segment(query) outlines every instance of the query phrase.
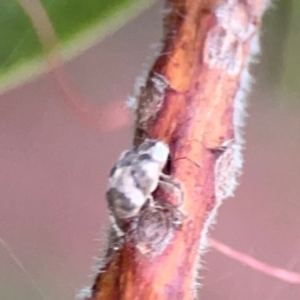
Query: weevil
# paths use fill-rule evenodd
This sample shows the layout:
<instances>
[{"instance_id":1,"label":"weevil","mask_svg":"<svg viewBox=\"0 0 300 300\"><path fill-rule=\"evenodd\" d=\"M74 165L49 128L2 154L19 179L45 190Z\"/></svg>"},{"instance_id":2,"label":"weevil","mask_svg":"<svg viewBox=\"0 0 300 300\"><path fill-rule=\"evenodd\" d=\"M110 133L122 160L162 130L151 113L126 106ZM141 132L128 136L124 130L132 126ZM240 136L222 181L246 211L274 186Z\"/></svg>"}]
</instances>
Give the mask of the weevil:
<instances>
[{"instance_id":1,"label":"weevil","mask_svg":"<svg viewBox=\"0 0 300 300\"><path fill-rule=\"evenodd\" d=\"M180 184L170 176L163 173L162 171L169 157L169 148L164 142L147 138L143 143L128 150L123 152L112 169L108 181L108 187L106 195L110 212L111 223L115 222L121 235L122 233L122 224L131 218L138 216L142 208L148 204L152 207L158 204L154 200L152 194L156 189L159 186L167 192L176 194L177 198L177 202L176 207L180 206L183 201L183 196Z\"/></svg>"}]
</instances>

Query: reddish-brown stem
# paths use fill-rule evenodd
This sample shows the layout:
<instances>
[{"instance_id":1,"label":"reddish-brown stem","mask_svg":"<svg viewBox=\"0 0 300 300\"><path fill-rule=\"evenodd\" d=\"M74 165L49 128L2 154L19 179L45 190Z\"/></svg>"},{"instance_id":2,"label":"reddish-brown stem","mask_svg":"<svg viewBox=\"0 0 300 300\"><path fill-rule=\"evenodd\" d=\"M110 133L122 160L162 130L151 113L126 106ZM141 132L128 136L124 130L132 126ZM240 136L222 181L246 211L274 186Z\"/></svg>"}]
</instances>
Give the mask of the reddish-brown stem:
<instances>
[{"instance_id":1,"label":"reddish-brown stem","mask_svg":"<svg viewBox=\"0 0 300 300\"><path fill-rule=\"evenodd\" d=\"M265 0L248 2L235 0L221 1L179 0L170 0L166 2L170 11L165 18L165 38L163 50L150 72L145 86L141 91L137 113L137 127L135 137L135 144L148 137L165 141L170 146L172 161L169 173L182 184L185 202L182 207L185 217L181 230L177 230L174 237L162 254L150 257L140 253L135 246L127 242L118 250L113 251L108 262L96 279L91 300L105 299L140 300L190 300L194 291L200 255L200 241L206 231L205 225L213 209L217 207L222 199L216 198L216 182L215 165L223 151L224 142L237 139L237 130L233 121L237 95L240 90L242 72L246 69L250 52L250 44L259 26ZM227 161L223 168L226 173ZM242 35L236 29L241 30Z\"/></svg>"}]
</instances>

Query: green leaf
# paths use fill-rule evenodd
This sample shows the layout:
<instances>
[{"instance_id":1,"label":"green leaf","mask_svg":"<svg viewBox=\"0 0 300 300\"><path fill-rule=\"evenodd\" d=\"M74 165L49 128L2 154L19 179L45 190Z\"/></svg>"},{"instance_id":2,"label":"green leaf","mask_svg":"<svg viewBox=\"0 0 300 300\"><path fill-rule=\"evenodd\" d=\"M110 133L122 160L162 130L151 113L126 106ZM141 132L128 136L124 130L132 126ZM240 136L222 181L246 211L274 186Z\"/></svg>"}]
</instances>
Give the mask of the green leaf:
<instances>
[{"instance_id":1,"label":"green leaf","mask_svg":"<svg viewBox=\"0 0 300 300\"><path fill-rule=\"evenodd\" d=\"M71 59L83 51L87 49L106 36L121 27L128 21L153 4L157 0L40 0L50 19L58 37L65 61ZM1 43L0 50L0 93L7 89L23 82L47 70L45 63L43 50L30 19L16 0L0 0L0 39Z\"/></svg>"},{"instance_id":2,"label":"green leaf","mask_svg":"<svg viewBox=\"0 0 300 300\"><path fill-rule=\"evenodd\" d=\"M299 95L300 90L299 79L299 74L300 58L299 54L300 44L300 17L300 4L298 0L289 1L288 22L288 29L285 35L280 36L285 42L285 47L282 54L284 61L284 67L282 71L282 77L281 88L286 91L291 93L295 93ZM298 95L297 99L298 101L299 97Z\"/></svg>"}]
</instances>

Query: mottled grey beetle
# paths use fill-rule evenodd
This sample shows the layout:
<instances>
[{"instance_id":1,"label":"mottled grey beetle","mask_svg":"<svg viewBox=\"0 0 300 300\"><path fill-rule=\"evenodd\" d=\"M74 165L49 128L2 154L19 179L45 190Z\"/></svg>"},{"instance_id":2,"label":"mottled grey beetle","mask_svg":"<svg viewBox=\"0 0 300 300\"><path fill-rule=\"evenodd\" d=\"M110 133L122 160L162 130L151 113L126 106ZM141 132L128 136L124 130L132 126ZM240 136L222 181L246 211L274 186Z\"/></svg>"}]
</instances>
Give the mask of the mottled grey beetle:
<instances>
[{"instance_id":1,"label":"mottled grey beetle","mask_svg":"<svg viewBox=\"0 0 300 300\"><path fill-rule=\"evenodd\" d=\"M111 221L115 223L122 234L122 224L128 219L137 216L144 205L148 202L151 207L155 206L152 194L158 186L171 193L176 193L178 201L177 206L181 205L183 200L180 184L170 176L162 173L162 171L168 159L169 153L169 148L164 142L156 140L148 139L139 145L122 153L116 164L111 171L108 183L108 189L106 195L111 215Z\"/></svg>"}]
</instances>

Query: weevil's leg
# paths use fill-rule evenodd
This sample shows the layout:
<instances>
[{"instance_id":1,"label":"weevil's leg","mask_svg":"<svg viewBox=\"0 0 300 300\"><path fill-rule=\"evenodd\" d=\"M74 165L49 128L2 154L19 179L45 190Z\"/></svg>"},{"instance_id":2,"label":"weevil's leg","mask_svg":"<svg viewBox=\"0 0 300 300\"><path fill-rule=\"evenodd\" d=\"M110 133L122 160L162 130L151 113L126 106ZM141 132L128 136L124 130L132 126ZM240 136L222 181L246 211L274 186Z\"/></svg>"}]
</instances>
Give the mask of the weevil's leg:
<instances>
[{"instance_id":1,"label":"weevil's leg","mask_svg":"<svg viewBox=\"0 0 300 300\"><path fill-rule=\"evenodd\" d=\"M159 202L155 201L152 195L149 195L147 198L147 199L149 202L149 207L154 208L163 208L157 203Z\"/></svg>"},{"instance_id":2,"label":"weevil's leg","mask_svg":"<svg viewBox=\"0 0 300 300\"><path fill-rule=\"evenodd\" d=\"M147 199L149 202L149 206L153 208L154 207L156 206L154 199L152 195L149 195L147 198Z\"/></svg>"},{"instance_id":3,"label":"weevil's leg","mask_svg":"<svg viewBox=\"0 0 300 300\"><path fill-rule=\"evenodd\" d=\"M171 177L164 174L160 179L159 184L159 186L167 192L176 195L177 201L176 205L172 204L168 202L164 202L162 209L167 208L171 214L172 218L171 221L176 228L180 228L178 227L182 225L183 219L185 218L185 214L178 208L183 204L184 198L182 190L180 184L172 178Z\"/></svg>"},{"instance_id":4,"label":"weevil's leg","mask_svg":"<svg viewBox=\"0 0 300 300\"><path fill-rule=\"evenodd\" d=\"M160 205L159 205L157 201L156 202L151 194L147 199L149 203L149 207L151 208L158 209L156 208L161 209L164 208Z\"/></svg>"},{"instance_id":5,"label":"weevil's leg","mask_svg":"<svg viewBox=\"0 0 300 300\"><path fill-rule=\"evenodd\" d=\"M184 197L182 189L180 183L171 177L171 176L161 173L159 179L159 186L165 190L167 192L173 194L173 193L176 194L177 200L177 207L182 205L184 200Z\"/></svg>"},{"instance_id":6,"label":"weevil's leg","mask_svg":"<svg viewBox=\"0 0 300 300\"><path fill-rule=\"evenodd\" d=\"M117 237L121 237L124 236L124 232L119 226L119 224L117 224L117 221L114 215L110 212L109 215L109 219L113 230Z\"/></svg>"},{"instance_id":7,"label":"weevil's leg","mask_svg":"<svg viewBox=\"0 0 300 300\"><path fill-rule=\"evenodd\" d=\"M182 224L182 220L183 220L185 216L183 212L177 209L173 211L173 218L172 223L176 226L180 226Z\"/></svg>"},{"instance_id":8,"label":"weevil's leg","mask_svg":"<svg viewBox=\"0 0 300 300\"><path fill-rule=\"evenodd\" d=\"M179 182L169 175L167 175L163 173L161 173L159 177L160 180L166 183L169 183L170 184L179 190L181 190L181 186Z\"/></svg>"}]
</instances>

